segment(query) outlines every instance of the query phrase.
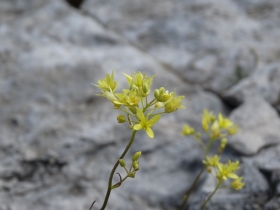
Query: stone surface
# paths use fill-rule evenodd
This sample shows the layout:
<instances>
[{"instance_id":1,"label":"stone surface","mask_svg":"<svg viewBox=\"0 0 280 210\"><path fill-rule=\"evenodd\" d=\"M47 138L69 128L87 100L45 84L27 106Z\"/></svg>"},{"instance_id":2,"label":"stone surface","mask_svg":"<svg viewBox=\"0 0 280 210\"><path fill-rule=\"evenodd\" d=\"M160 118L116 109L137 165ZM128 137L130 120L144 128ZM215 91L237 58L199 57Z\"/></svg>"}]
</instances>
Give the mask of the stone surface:
<instances>
[{"instance_id":1,"label":"stone surface","mask_svg":"<svg viewBox=\"0 0 280 210\"><path fill-rule=\"evenodd\" d=\"M119 188L112 192L108 206L111 210L175 210L180 205L184 193L190 186L202 164L203 151L193 139L181 136L180 132L185 122L199 130L202 110L206 108L216 113L221 112L227 115L231 112L223 103L220 98L228 87L237 88L245 80L254 80L260 71L264 76L263 83L245 89L263 97L277 107L278 74L273 74L274 70L264 71L275 67L279 57L278 41L279 33L277 14L279 6L276 0L266 1L265 11L261 9L265 1L259 0L255 2L231 0L220 2L210 0L188 1L146 1L132 2L123 0L119 1L85 1L81 10L74 9L62 0L39 1L13 0L2 0L0 4L0 167L0 210L60 209L79 210L88 209L94 198L98 201L93 209L99 209L103 201L110 170L130 137L130 131L126 125L117 124L116 119L118 112L112 109L111 103L95 95L99 91L90 84L95 83L113 70L119 83L119 90L125 86L126 82L121 72L129 73L140 71L149 75L156 75L153 86L157 88L162 86L181 95L186 95L184 103L188 108L169 115L164 115L154 128L155 138L150 140L142 130L138 132L134 143L126 158L127 163L134 152L141 150L143 154L140 161L140 169L134 180L130 179ZM257 155L255 161L242 158L239 153L232 149L234 145L225 150L223 160L231 159L242 161L241 173L248 184L242 192L221 191L209 206L210 209L235 209L238 200L239 209L260 209L264 206L270 209L277 201L279 179L278 168L271 168L277 163L277 152L268 147L262 164L268 168L261 168L257 163L262 158ZM235 110L231 115L242 128L248 128L250 138L264 139L266 143L278 143L279 116L268 103L261 99L253 99L247 96L240 97L240 101L245 100L245 104ZM188 208L196 209L206 191L207 180L205 175L197 187L195 195ZM271 191L273 196L269 202L267 196ZM118 182L118 175L114 176L114 182ZM122 167L116 170L123 175ZM233 96L239 100L239 92ZM245 121L252 119L247 127ZM253 150L243 146L247 152ZM278 185L272 188L271 183Z\"/></svg>"},{"instance_id":2,"label":"stone surface","mask_svg":"<svg viewBox=\"0 0 280 210\"><path fill-rule=\"evenodd\" d=\"M240 126L241 131L232 137L229 142L230 145L241 153L247 155L251 155L255 154L262 148L269 145L273 144L280 143L280 129L279 131L280 124L280 120L277 112L265 100L260 97L248 97L246 101L239 107L232 112L230 116L231 120Z\"/></svg>"},{"instance_id":3,"label":"stone surface","mask_svg":"<svg viewBox=\"0 0 280 210\"><path fill-rule=\"evenodd\" d=\"M236 106L240 104L249 96L257 95L255 96L261 96L272 105L278 105L280 101L280 70L279 63L275 63L270 65L262 65L258 67L250 77L244 79L234 86L227 91L224 96L228 103L232 105L232 106Z\"/></svg>"},{"instance_id":4,"label":"stone surface","mask_svg":"<svg viewBox=\"0 0 280 210\"><path fill-rule=\"evenodd\" d=\"M86 13L97 19L107 27L116 31L141 49L152 55L160 61L168 66L187 81L200 84L217 92L222 93L228 88L235 84L241 79L249 75L254 71L258 63L274 62L279 60L279 49L275 43L279 43L279 20L278 13L280 6L277 0L271 1L260 0L256 2L232 0L222 1L209 0L173 1L169 0L159 1L148 1L148 0L133 2L126 0L117 1L111 0L102 1L86 0L82 8Z\"/></svg>"}]
</instances>

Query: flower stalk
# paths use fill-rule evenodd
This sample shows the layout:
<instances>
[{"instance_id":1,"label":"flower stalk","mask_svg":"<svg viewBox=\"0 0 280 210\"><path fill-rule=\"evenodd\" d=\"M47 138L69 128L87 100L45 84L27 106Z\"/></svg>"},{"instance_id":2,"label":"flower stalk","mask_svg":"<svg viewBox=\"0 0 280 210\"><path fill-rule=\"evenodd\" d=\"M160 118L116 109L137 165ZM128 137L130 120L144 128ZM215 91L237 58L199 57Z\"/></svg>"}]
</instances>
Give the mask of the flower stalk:
<instances>
[{"instance_id":1,"label":"flower stalk","mask_svg":"<svg viewBox=\"0 0 280 210\"><path fill-rule=\"evenodd\" d=\"M108 182L108 186L105 198L102 206L100 210L104 210L105 209L108 202L108 198L109 199L112 188L111 189L113 176L119 164L119 159L123 159L130 148L133 142L137 131L133 129L131 138L128 144L122 154L119 158L117 162L115 164L110 174L109 180Z\"/></svg>"}]
</instances>

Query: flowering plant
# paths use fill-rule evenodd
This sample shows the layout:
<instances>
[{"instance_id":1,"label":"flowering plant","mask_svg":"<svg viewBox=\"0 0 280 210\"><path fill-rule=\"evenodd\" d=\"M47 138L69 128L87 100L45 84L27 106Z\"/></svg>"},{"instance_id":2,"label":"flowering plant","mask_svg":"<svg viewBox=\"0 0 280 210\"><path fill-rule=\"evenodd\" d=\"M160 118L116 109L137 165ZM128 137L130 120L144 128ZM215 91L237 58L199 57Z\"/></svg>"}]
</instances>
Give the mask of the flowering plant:
<instances>
[{"instance_id":1,"label":"flowering plant","mask_svg":"<svg viewBox=\"0 0 280 210\"><path fill-rule=\"evenodd\" d=\"M162 114L168 114L176 111L180 108L185 108L182 104L183 96L176 96L175 92L169 92L163 87L154 90L153 99L149 101L148 98L151 92L151 86L155 76L147 76L139 72L132 75L124 74L128 84L128 88L121 91L123 92L116 92L118 83L114 78L114 72L107 74L105 78L98 81L98 84L93 84L101 90L101 94L97 95L107 98L113 105L114 109L119 110L124 113L117 116L118 123L128 123L131 130L131 138L120 157L117 160L111 171L108 183L107 192L101 210L105 210L112 190L119 187L128 178L135 178L137 172L140 168L139 160L141 155L141 151L136 152L132 157L130 166L128 168L124 158L134 141L136 133L140 130L144 130L150 138L154 138L154 133L152 128L160 119ZM201 134L189 125L185 125L182 130L183 136L192 136L201 145L205 152L205 157L203 161L203 166L187 193L185 195L180 209L183 210L190 195L194 189L203 172L207 171L215 176L216 182L216 188L208 197L204 202L201 208L203 210L208 202L216 192L224 183L228 178L232 180L230 187L236 190L240 190L245 184L235 171L239 168L239 161L224 163L220 163L220 155L224 150L227 143L227 137L238 132L238 126L221 114L217 116L205 109L203 113L201 124L203 130L209 135L209 140L206 145L201 139ZM126 175L123 179L118 172L120 180L117 184L112 184L113 176L118 166L120 166L125 170ZM220 141L220 146L215 156L209 156L209 150L214 141ZM90 209L93 207L94 201Z\"/></svg>"},{"instance_id":2,"label":"flowering plant","mask_svg":"<svg viewBox=\"0 0 280 210\"><path fill-rule=\"evenodd\" d=\"M128 88L122 90L122 92L117 93L116 91L118 83L114 78L114 71L110 74L107 74L105 78L101 80L100 79L96 85L101 90L101 94L97 95L107 98L113 105L113 109L121 110L124 114L120 114L117 118L118 123L128 123L132 133L130 140L122 154L117 160L112 170L109 178L107 191L101 210L105 210L112 190L121 186L122 183L128 178L134 178L139 168L139 159L141 155L141 151L135 153L132 158L132 162L129 168L126 167L126 163L123 159L133 143L137 131L144 130L150 138L154 138L154 134L152 127L159 121L162 114L175 112L180 108L185 108L182 104L183 96L176 96L175 92L169 92L163 87L154 90L154 95L153 99L149 101L148 98L151 92L151 86L155 76L151 76L149 77L139 72L132 75L124 74L128 84ZM112 184L113 176L119 164L126 172L126 177L122 178L119 173L120 180L117 184ZM90 209L91 209L95 202L94 201Z\"/></svg>"},{"instance_id":3,"label":"flowering plant","mask_svg":"<svg viewBox=\"0 0 280 210\"><path fill-rule=\"evenodd\" d=\"M199 173L188 191L184 196L184 200L179 210L183 210L190 195L194 189L198 181L205 170L209 173L214 175L216 180L216 186L214 190L208 197L204 202L201 208L203 210L206 206L206 205L212 197L228 178L233 179L229 187L233 188L235 190L241 190L246 183L242 182L243 177L239 177L236 172L239 168L239 161L233 162L229 160L228 163L220 163L220 155L224 150L227 143L227 137L233 135L238 132L238 126L231 121L220 113L217 117L211 112L204 108L201 124L203 131L207 133L209 140L206 144L202 142L200 133L190 126L186 124L182 130L182 135L187 136L191 136L201 145L205 152L205 158L202 162L204 165ZM214 156L209 156L209 150L212 145L214 141L220 141L220 146L217 152Z\"/></svg>"}]
</instances>

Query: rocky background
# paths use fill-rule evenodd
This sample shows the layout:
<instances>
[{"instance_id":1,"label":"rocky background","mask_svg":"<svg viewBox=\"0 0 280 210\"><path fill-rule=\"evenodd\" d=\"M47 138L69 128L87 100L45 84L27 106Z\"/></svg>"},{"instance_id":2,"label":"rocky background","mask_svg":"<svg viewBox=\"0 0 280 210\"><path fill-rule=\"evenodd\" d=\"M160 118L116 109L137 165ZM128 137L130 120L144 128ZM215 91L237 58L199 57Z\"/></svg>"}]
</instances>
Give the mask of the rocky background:
<instances>
[{"instance_id":1,"label":"rocky background","mask_svg":"<svg viewBox=\"0 0 280 210\"><path fill-rule=\"evenodd\" d=\"M109 210L175 210L181 204L182 198L201 166L202 151L195 141L179 135L183 124L188 123L199 129L202 108L226 114L243 130L232 139L222 159L240 160L242 164L240 175L244 176L246 187L238 192L221 189L207 207L212 210L280 210L280 204L280 64L280 0L140 0L83 0L0 0L0 210L87 210L93 200L97 200L93 209L99 209L103 201L110 171L130 137L130 129L116 122L117 112L112 110L112 104L95 95L99 90L91 85L114 69L121 88L127 85L121 72L131 73L138 70L149 75L157 75L154 81L154 88L163 86L172 91L176 88L178 93L186 96L184 103L188 108L166 116L154 127L155 139L148 139L144 132L139 132L127 160L135 152L141 150L143 154L140 165L141 169L134 180L130 179L112 193L108 206ZM213 190L213 180L205 175L187 209L197 210L208 193Z\"/></svg>"}]
</instances>

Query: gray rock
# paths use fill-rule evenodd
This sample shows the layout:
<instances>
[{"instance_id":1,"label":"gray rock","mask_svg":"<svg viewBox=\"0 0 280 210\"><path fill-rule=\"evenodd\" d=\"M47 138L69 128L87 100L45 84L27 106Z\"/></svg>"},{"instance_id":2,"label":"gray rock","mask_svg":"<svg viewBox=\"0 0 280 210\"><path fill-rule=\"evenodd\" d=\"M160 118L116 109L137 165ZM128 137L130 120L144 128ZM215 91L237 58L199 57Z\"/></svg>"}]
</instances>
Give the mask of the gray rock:
<instances>
[{"instance_id":1,"label":"gray rock","mask_svg":"<svg viewBox=\"0 0 280 210\"><path fill-rule=\"evenodd\" d=\"M255 70L258 63L277 62L278 58L278 50L275 44L279 41L279 21L277 15L280 7L276 0L270 1L259 1L252 3L249 1L227 1L219 2L211 0L191 1L172 1L168 0L160 1L146 1L133 2L126 0L117 1L109 0L104 1L86 0L81 9L96 19L109 28L124 36L128 40L141 49L147 52L163 63L187 81L194 83L200 84L221 94L228 88L232 86ZM262 14L263 5L265 9L265 18L254 18L250 11L251 4L254 10Z\"/></svg>"},{"instance_id":2,"label":"gray rock","mask_svg":"<svg viewBox=\"0 0 280 210\"><path fill-rule=\"evenodd\" d=\"M128 163L133 153L140 150L144 153L140 160L140 169L134 180L128 179L120 188L113 191L107 209L126 210L158 210L162 209L173 210L182 202L182 195L189 187L202 164L203 152L197 143L190 138L181 137L180 132L184 123L189 123L199 130L202 110L206 108L216 113L221 112L228 115L228 110L214 92L222 93L243 78L251 75L259 59L260 65L277 62L278 26L269 31L269 21L277 26L277 2L271 1L267 3L275 8L266 20L253 16L242 2L232 1L219 2L208 0L183 2L179 1L144 1L132 3L128 1L85 1L82 11L74 9L61 0L44 1L8 0L0 2L0 152L0 210L61 209L88 209L93 199L97 200L94 209L98 209L102 204L110 171L130 137L130 131L126 125L117 124L116 117L119 113L112 109L112 103L94 95L100 91L91 85L114 69L120 90L126 86L126 81L121 72L130 73L140 71L149 75L156 75L153 85L154 89L163 86L172 91L176 88L178 94L187 96L184 102L188 109L164 116L154 127L155 139L149 139L144 131L139 131L132 147L125 159ZM216 196L211 205L214 209L258 209L267 202L268 183L252 163L249 167L243 163L244 171L239 172L246 178L247 186L242 192L234 193L224 191ZM252 104L259 103L260 120L252 117L258 122L270 118L264 130L259 129L253 122L253 133L270 138L279 123L271 107L263 101L252 100ZM196 191L200 202L203 193L203 178ZM240 159L233 151L227 149L225 157ZM272 170L273 183L279 184L277 170ZM117 171L124 175L123 169L118 167ZM190 204L190 208L196 208L196 202ZM202 87L215 91L205 92ZM247 113L252 114L253 104ZM114 183L119 181L115 174Z\"/></svg>"},{"instance_id":3,"label":"gray rock","mask_svg":"<svg viewBox=\"0 0 280 210\"><path fill-rule=\"evenodd\" d=\"M241 153L247 155L252 155L257 153L260 149L264 147L272 144L276 144L280 143L280 129L279 131L280 124L280 120L278 115L276 111L263 99L259 97L248 97L246 101L239 107L231 113L230 117L233 122L240 126L240 132L235 135L230 139L229 144Z\"/></svg>"},{"instance_id":4,"label":"gray rock","mask_svg":"<svg viewBox=\"0 0 280 210\"><path fill-rule=\"evenodd\" d=\"M153 86L158 88L164 85L170 92L177 88L181 92L194 92L194 89L166 69L147 54L130 45L119 35L105 28L97 22L73 9L61 1L51 1L37 9L9 22L9 26L4 24L0 26L1 45L0 50L0 128L1 136L0 141L1 157L0 164L1 208L16 209L88 209L93 199L97 199L96 208L100 207L103 200L110 171L114 163L121 153L130 136L130 131L126 125L117 124L116 117L118 113L113 110L111 103L94 95L100 91L91 85L103 77L113 69L119 82L119 89L126 87L126 79L120 72L131 73L138 70L149 75L156 75ZM112 209L142 209L145 202L146 209L161 209L161 203L169 210L174 203L175 197L188 187L179 183L186 183L195 171L189 171L180 165L193 165L200 153L198 145L181 137L180 132L183 125L173 117L164 117L155 128L155 139L149 139L144 132L139 132L127 159L136 151L142 150L148 157L143 156L142 170L135 179L127 182L113 193L107 208ZM187 150L193 153L193 159L184 156ZM171 177L177 177L167 185L163 187ZM149 182L153 182L155 189L151 188ZM22 207L22 202L29 203ZM122 173L121 167L118 171ZM168 158L167 154L173 158Z\"/></svg>"},{"instance_id":5,"label":"gray rock","mask_svg":"<svg viewBox=\"0 0 280 210\"><path fill-rule=\"evenodd\" d=\"M241 104L247 97L252 95L261 96L272 105L276 105L279 101L280 91L280 72L279 63L268 65L260 65L253 74L249 77L242 80L236 85L231 88L226 92L224 96L228 103L234 106Z\"/></svg>"}]
</instances>

